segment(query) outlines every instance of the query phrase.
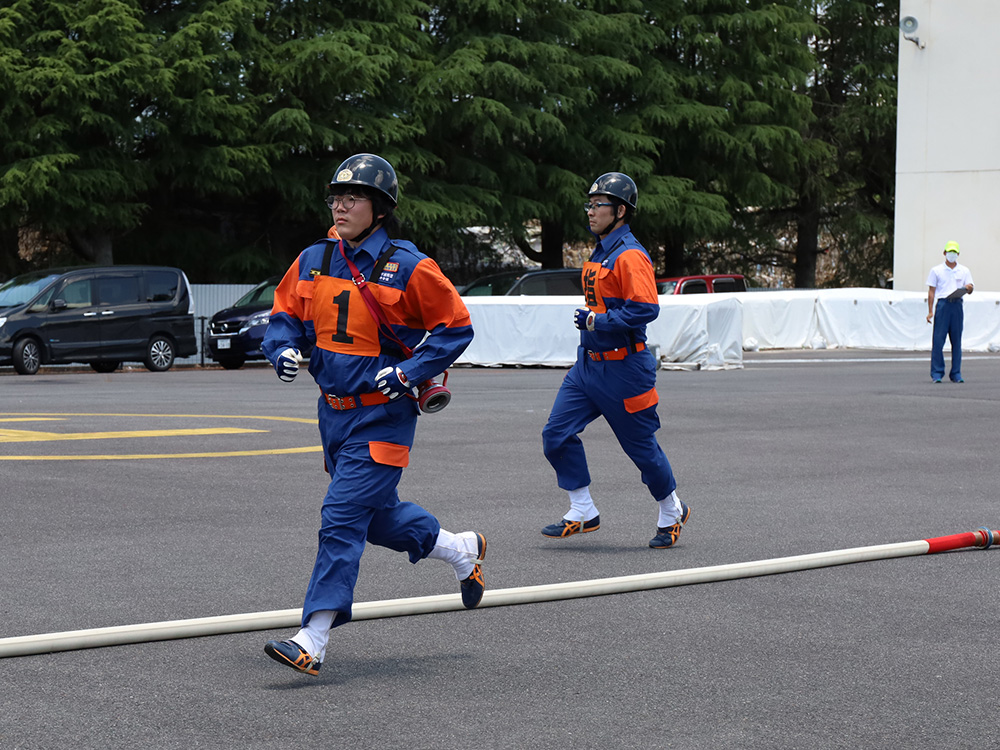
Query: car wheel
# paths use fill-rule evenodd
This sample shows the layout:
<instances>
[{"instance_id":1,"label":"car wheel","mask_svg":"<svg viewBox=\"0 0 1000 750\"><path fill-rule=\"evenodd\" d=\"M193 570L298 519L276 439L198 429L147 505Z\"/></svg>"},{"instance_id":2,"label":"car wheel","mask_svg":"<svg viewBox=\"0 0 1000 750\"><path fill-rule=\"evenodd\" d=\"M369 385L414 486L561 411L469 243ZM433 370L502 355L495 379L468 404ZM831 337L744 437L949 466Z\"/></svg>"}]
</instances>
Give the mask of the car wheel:
<instances>
[{"instance_id":1,"label":"car wheel","mask_svg":"<svg viewBox=\"0 0 1000 750\"><path fill-rule=\"evenodd\" d=\"M19 340L15 345L12 352L13 365L18 374L27 375L32 375L37 373L41 363L41 349L38 341L31 337L27 337Z\"/></svg>"},{"instance_id":2,"label":"car wheel","mask_svg":"<svg viewBox=\"0 0 1000 750\"><path fill-rule=\"evenodd\" d=\"M154 372L162 372L171 368L175 358L175 351L173 341L166 336L158 335L150 339L147 348L147 352L144 362L147 369Z\"/></svg>"},{"instance_id":3,"label":"car wheel","mask_svg":"<svg viewBox=\"0 0 1000 750\"><path fill-rule=\"evenodd\" d=\"M245 362L244 358L238 357L230 357L226 358L218 359L219 364L223 369L230 370L234 370L239 369L243 366Z\"/></svg>"},{"instance_id":4,"label":"car wheel","mask_svg":"<svg viewBox=\"0 0 1000 750\"><path fill-rule=\"evenodd\" d=\"M118 369L121 363L117 361L94 361L89 363L91 368L98 373L111 373Z\"/></svg>"}]
</instances>

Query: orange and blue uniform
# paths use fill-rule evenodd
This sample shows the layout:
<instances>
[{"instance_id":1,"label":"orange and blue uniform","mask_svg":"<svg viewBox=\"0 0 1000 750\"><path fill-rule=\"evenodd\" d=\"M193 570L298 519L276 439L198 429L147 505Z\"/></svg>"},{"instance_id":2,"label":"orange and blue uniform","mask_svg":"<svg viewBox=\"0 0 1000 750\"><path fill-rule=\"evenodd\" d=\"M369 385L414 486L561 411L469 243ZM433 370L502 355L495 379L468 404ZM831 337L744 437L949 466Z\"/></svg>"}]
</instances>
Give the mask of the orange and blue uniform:
<instances>
[{"instance_id":1,"label":"orange and blue uniform","mask_svg":"<svg viewBox=\"0 0 1000 750\"><path fill-rule=\"evenodd\" d=\"M656 410L658 395L655 388L657 365L654 357L646 347L646 325L657 317L660 311L651 259L646 251L632 234L627 224L614 230L598 243L590 259L583 267L582 278L587 308L595 314L594 331L582 330L576 362L564 378L543 433L544 453L556 472L559 487L569 491L589 486L591 479L582 442L578 434L597 417L604 416L625 452L640 470L643 479L655 501L663 500L675 490L676 483L671 467L654 435L661 425Z\"/></svg>"},{"instance_id":2,"label":"orange and blue uniform","mask_svg":"<svg viewBox=\"0 0 1000 750\"><path fill-rule=\"evenodd\" d=\"M375 375L384 367L398 366L414 384L443 373L472 341L473 331L467 309L455 289L432 259L419 252L412 243L391 239L380 227L354 249L332 236L304 249L279 283L262 349L272 364L286 347L310 352L308 370L320 388L319 426L330 483L323 503L318 555L307 591L302 620L304 626L314 611L335 610L334 626L349 622L360 560L366 541L408 553L412 563L423 559L433 548L441 526L432 514L415 504L400 501L396 489L412 447L419 410L413 398L389 400L374 388ZM341 250L353 261L377 299L395 335L414 352L407 360L392 339L384 335L363 299ZM370 278L378 260L377 278Z\"/></svg>"}]
</instances>

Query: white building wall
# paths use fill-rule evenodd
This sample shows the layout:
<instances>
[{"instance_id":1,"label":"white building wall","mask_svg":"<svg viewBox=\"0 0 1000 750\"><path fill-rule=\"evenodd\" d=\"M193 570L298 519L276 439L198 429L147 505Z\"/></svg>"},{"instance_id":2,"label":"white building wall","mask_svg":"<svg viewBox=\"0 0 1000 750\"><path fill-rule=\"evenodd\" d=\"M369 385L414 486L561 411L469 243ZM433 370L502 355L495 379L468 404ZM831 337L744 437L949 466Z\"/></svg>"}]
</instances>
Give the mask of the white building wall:
<instances>
[{"instance_id":1,"label":"white building wall","mask_svg":"<svg viewBox=\"0 0 1000 750\"><path fill-rule=\"evenodd\" d=\"M971 269L978 290L1000 290L1000 95L1000 42L1000 0L901 0L900 19L911 16L918 20L916 33L909 35L919 39L920 46L900 36L899 49L894 271L894 289L925 292L928 269L942 261L945 242L955 239L961 246L960 262Z\"/></svg>"}]
</instances>

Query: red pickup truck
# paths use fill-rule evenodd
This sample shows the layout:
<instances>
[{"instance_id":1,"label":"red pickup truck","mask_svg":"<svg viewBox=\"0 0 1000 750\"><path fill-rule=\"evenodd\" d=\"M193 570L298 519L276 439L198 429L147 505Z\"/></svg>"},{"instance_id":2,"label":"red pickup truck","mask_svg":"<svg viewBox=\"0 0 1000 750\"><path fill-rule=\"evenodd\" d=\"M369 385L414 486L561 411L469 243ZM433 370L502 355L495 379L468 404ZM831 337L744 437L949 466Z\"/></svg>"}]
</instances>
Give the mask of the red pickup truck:
<instances>
[{"instance_id":1,"label":"red pickup truck","mask_svg":"<svg viewBox=\"0 0 1000 750\"><path fill-rule=\"evenodd\" d=\"M713 274L663 278L656 279L657 291L659 295L690 294L716 293L727 292L741 292L746 291L745 277L739 274Z\"/></svg>"}]
</instances>

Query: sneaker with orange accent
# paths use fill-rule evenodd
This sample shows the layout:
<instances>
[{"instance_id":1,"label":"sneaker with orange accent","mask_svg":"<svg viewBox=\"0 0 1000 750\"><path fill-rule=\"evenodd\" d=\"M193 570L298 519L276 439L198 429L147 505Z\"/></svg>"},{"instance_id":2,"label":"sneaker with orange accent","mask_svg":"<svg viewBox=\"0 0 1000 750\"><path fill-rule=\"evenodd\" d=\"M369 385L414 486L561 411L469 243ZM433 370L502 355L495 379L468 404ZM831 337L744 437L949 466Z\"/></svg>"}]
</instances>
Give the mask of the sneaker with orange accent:
<instances>
[{"instance_id":1,"label":"sneaker with orange accent","mask_svg":"<svg viewBox=\"0 0 1000 750\"><path fill-rule=\"evenodd\" d=\"M546 536L552 538L562 538L574 535L580 533L586 533L598 530L600 527L600 517L599 515L586 522L572 521L566 519L562 519L557 523L544 527L541 533Z\"/></svg>"},{"instance_id":2,"label":"sneaker with orange accent","mask_svg":"<svg viewBox=\"0 0 1000 750\"><path fill-rule=\"evenodd\" d=\"M657 527L657 534L649 543L649 548L660 549L666 549L676 544L683 525L689 520L691 514L691 510L685 503L681 502L681 515L678 521L673 525L666 527Z\"/></svg>"},{"instance_id":3,"label":"sneaker with orange accent","mask_svg":"<svg viewBox=\"0 0 1000 750\"><path fill-rule=\"evenodd\" d=\"M264 648L266 654L276 661L297 671L316 676L321 668L321 662L310 654L298 644L291 640L277 641L272 640L267 642Z\"/></svg>"},{"instance_id":4,"label":"sneaker with orange accent","mask_svg":"<svg viewBox=\"0 0 1000 750\"><path fill-rule=\"evenodd\" d=\"M487 543L485 537L480 533L475 533L477 544L477 555L474 560L475 564L472 573L460 582L460 587L463 604L467 609L472 609L478 606L483 596L485 589L485 579L482 567L484 561Z\"/></svg>"}]
</instances>

